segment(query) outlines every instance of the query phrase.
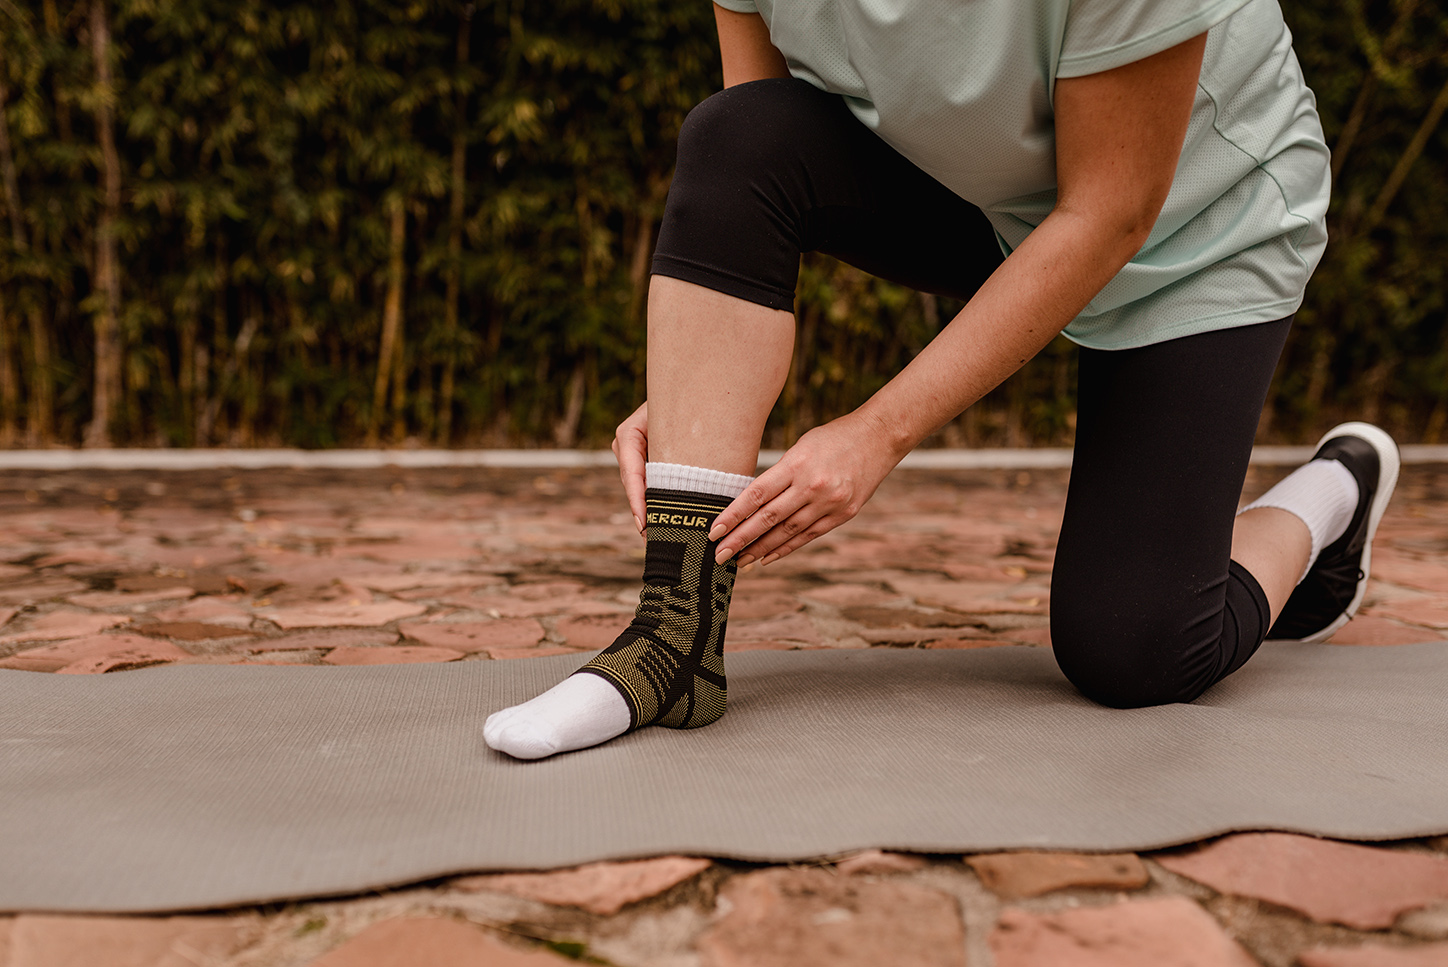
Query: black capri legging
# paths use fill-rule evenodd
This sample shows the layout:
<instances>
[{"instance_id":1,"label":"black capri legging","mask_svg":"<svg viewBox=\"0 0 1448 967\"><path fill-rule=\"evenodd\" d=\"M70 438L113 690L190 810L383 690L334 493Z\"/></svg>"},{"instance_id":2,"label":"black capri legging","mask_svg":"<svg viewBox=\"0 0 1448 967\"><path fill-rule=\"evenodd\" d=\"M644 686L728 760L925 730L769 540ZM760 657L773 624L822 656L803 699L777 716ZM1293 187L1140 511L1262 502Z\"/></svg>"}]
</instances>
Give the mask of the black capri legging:
<instances>
[{"instance_id":1,"label":"black capri legging","mask_svg":"<svg viewBox=\"0 0 1448 967\"><path fill-rule=\"evenodd\" d=\"M1133 350L1081 350L1075 455L1052 578L1051 637L1060 669L1087 696L1110 707L1138 707L1191 700L1247 662L1269 628L1268 603L1257 580L1229 557L1233 522L1259 415L1291 318L1179 338ZM776 309L792 309L800 252L819 251L919 290L967 300L1003 260L991 226L979 210L915 167L854 118L840 99L797 80L763 80L726 89L692 110L680 132L678 160L652 270Z\"/></svg>"}]
</instances>

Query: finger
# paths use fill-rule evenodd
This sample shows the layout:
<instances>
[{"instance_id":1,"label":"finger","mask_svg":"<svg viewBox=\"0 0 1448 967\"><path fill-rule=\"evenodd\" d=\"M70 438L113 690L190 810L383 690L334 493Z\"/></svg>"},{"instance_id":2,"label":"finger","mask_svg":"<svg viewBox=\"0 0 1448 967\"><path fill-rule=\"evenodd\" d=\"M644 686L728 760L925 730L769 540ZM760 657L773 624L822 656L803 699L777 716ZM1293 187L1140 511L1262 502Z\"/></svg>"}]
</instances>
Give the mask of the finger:
<instances>
[{"instance_id":1,"label":"finger","mask_svg":"<svg viewBox=\"0 0 1448 967\"><path fill-rule=\"evenodd\" d=\"M724 550L748 555L751 559L759 559L826 512L825 508L817 503L813 505L803 488L793 486L783 494L767 504L736 528L724 543Z\"/></svg>"},{"instance_id":2,"label":"finger","mask_svg":"<svg viewBox=\"0 0 1448 967\"><path fill-rule=\"evenodd\" d=\"M777 473L781 467L777 465L757 478L719 514L708 535L708 540L723 542L726 536L743 521L749 518L788 489L790 476L788 471ZM730 539L727 545L736 551L744 544Z\"/></svg>"},{"instance_id":3,"label":"finger","mask_svg":"<svg viewBox=\"0 0 1448 967\"><path fill-rule=\"evenodd\" d=\"M798 540L802 535L812 532L820 522L832 516L828 508L817 503L807 503L795 512L776 524L746 547L745 552L749 557L763 561L797 540L796 546L801 546L813 537L803 540ZM815 533L823 533L833 528L834 524L829 524Z\"/></svg>"},{"instance_id":4,"label":"finger","mask_svg":"<svg viewBox=\"0 0 1448 967\"><path fill-rule=\"evenodd\" d=\"M635 428L621 428L612 446L619 465L621 479L629 506L639 531L643 533L646 514L646 481L647 441Z\"/></svg>"},{"instance_id":5,"label":"finger","mask_svg":"<svg viewBox=\"0 0 1448 967\"><path fill-rule=\"evenodd\" d=\"M761 567L766 567L832 530L844 522L844 518L836 518L831 514L820 518L807 528L779 546L771 553L764 556L760 562Z\"/></svg>"}]
</instances>

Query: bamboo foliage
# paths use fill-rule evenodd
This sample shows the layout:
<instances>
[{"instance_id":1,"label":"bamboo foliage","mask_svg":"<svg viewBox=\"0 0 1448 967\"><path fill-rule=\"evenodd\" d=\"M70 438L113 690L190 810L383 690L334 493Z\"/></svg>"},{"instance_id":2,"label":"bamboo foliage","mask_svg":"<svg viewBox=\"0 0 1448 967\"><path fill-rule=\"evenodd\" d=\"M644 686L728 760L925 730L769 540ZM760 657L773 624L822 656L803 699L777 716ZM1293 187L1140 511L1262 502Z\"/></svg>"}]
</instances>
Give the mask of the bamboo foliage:
<instances>
[{"instance_id":1,"label":"bamboo foliage","mask_svg":"<svg viewBox=\"0 0 1448 967\"><path fill-rule=\"evenodd\" d=\"M601 444L642 396L644 293L679 122L719 81L709 4L632 0L343 1L323 7L292 0L0 0L0 445ZM1269 434L1293 439L1346 412L1384 419L1409 438L1441 438L1448 424L1448 347L1443 324L1448 207L1441 187L1448 153L1448 35L1440 0L1334 0L1326 6L1284 3L1334 151L1333 244L1299 318L1270 410ZM860 403L927 343L958 307L886 284L826 258L808 256L801 267L798 354L768 433L775 446ZM942 433L945 442L979 444L1061 443L1071 437L1074 353L1060 341Z\"/></svg>"}]
</instances>

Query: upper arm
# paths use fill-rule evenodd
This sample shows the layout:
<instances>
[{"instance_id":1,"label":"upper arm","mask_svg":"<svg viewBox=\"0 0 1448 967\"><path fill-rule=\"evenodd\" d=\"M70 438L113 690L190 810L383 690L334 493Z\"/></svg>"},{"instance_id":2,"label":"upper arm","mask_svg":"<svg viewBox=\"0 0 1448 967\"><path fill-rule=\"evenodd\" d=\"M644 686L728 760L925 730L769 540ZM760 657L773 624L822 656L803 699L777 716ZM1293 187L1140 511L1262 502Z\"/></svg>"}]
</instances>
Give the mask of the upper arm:
<instances>
[{"instance_id":1,"label":"upper arm","mask_svg":"<svg viewBox=\"0 0 1448 967\"><path fill-rule=\"evenodd\" d=\"M768 27L759 13L738 13L715 4L714 9L721 51L725 87L766 78L786 78L790 76L784 57L771 42Z\"/></svg>"},{"instance_id":2,"label":"upper arm","mask_svg":"<svg viewBox=\"0 0 1448 967\"><path fill-rule=\"evenodd\" d=\"M1192 110L1207 36L1203 34L1141 60L1095 74L1056 80L1054 97L1057 164L1057 209L1115 221L1140 244L1145 241L1170 191Z\"/></svg>"}]
</instances>

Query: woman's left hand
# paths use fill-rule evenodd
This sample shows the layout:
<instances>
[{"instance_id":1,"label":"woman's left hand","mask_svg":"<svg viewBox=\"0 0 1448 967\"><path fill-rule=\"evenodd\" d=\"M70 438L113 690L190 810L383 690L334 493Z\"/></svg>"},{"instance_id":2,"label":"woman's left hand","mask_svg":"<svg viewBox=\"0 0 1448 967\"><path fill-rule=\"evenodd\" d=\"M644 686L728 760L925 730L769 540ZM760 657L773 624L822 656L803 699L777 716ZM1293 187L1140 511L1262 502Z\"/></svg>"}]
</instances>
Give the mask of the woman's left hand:
<instances>
[{"instance_id":1,"label":"woman's left hand","mask_svg":"<svg viewBox=\"0 0 1448 967\"><path fill-rule=\"evenodd\" d=\"M805 433L777 464L762 474L719 515L708 537L719 542L715 559L721 563L736 555L741 565L757 560L766 566L854 517L902 457L892 446L887 433L856 411Z\"/></svg>"}]
</instances>

